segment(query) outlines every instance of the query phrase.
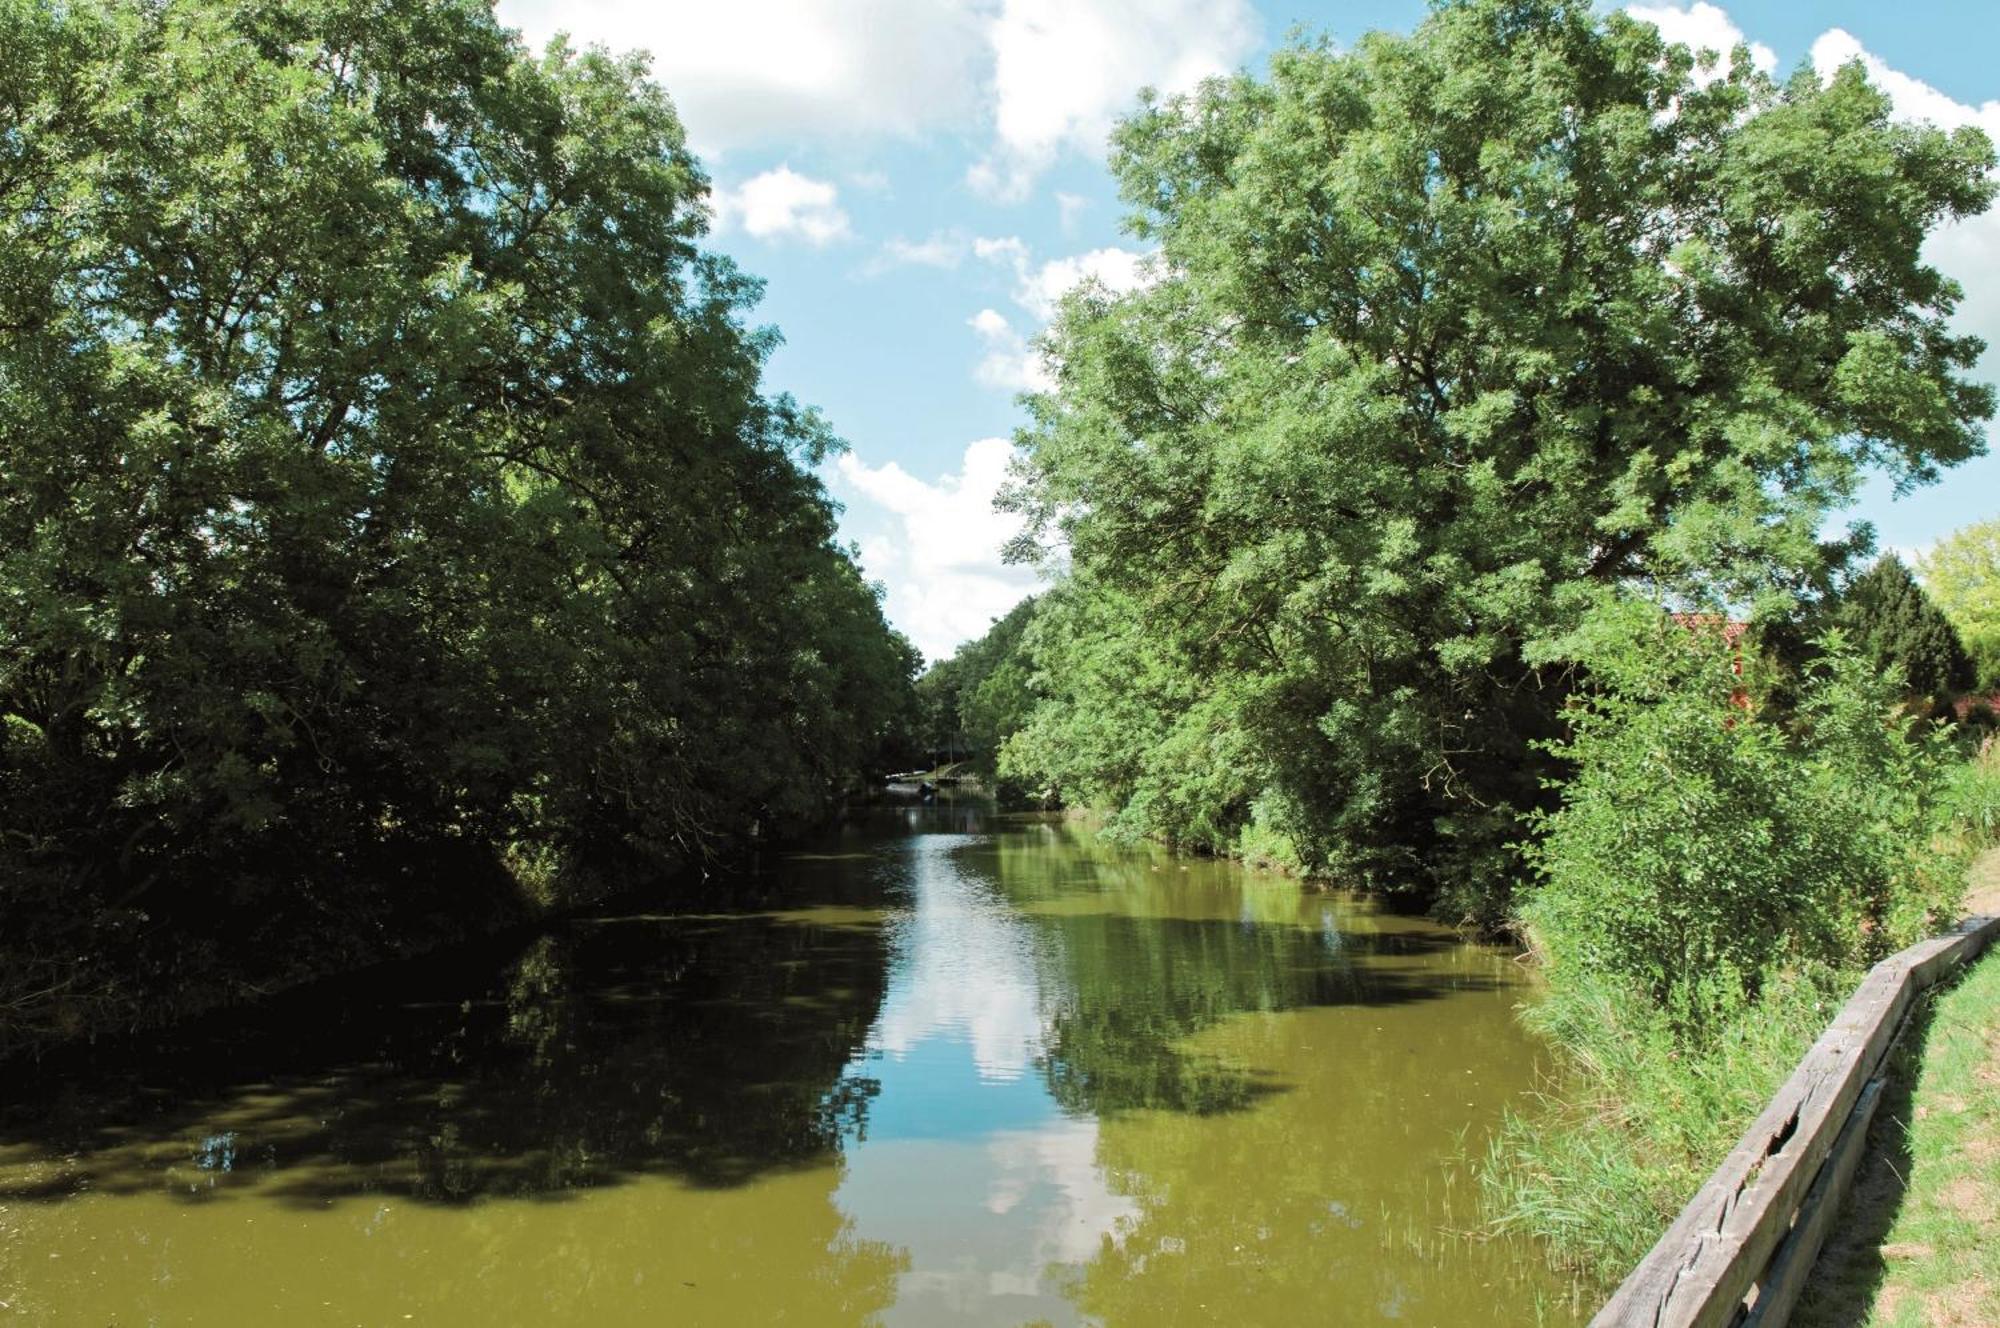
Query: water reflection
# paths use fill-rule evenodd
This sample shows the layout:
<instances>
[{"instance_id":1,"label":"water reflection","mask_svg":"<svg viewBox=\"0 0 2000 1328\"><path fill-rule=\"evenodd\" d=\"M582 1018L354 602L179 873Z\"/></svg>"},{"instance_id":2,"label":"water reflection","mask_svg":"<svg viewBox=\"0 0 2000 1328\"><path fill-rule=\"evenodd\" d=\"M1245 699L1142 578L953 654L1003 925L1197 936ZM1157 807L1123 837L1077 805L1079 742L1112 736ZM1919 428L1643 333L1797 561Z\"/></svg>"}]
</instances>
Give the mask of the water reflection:
<instances>
[{"instance_id":1,"label":"water reflection","mask_svg":"<svg viewBox=\"0 0 2000 1328\"><path fill-rule=\"evenodd\" d=\"M1421 921L1226 867L1109 846L1059 820L1006 819L951 800L893 811L731 885L727 900L697 911L583 920L522 943L384 974L148 1046L112 1048L25 1075L0 1109L0 1303L36 1322L461 1322L933 1324L963 1323L1489 1322L1496 1297L1552 1294L1529 1248L1448 1240L1439 1230L1463 1222L1444 1162L1528 1083L1533 1059L1509 1013L1519 993L1511 966Z\"/></svg>"},{"instance_id":2,"label":"water reflection","mask_svg":"<svg viewBox=\"0 0 2000 1328\"><path fill-rule=\"evenodd\" d=\"M979 1078L991 1081L1015 1081L1035 1066L1043 1055L1041 994L1047 969L1033 932L1003 898L960 868L960 854L983 841L972 835L931 834L910 841L902 884L909 906L890 926L893 973L880 1017L867 1040L870 1051L902 1062L923 1043L939 1040L966 1045Z\"/></svg>"},{"instance_id":3,"label":"water reflection","mask_svg":"<svg viewBox=\"0 0 2000 1328\"><path fill-rule=\"evenodd\" d=\"M907 1262L885 1321L891 1324L1073 1322L1075 1315L1051 1269L1080 1263L1138 1210L1110 1189L1097 1163L1098 1123L1069 1116L1047 1091L1042 1071L1049 1061L1049 993L1062 986L1059 939L1021 913L975 864L990 838L961 834L932 834L901 845L900 893L907 906L891 925L890 976L881 1014L855 1067L880 1084L862 1147L854 1148L836 1201L861 1227L905 1252Z\"/></svg>"},{"instance_id":4,"label":"water reflection","mask_svg":"<svg viewBox=\"0 0 2000 1328\"><path fill-rule=\"evenodd\" d=\"M656 1172L704 1186L739 1184L771 1170L820 1162L864 1119L872 1084L843 1074L879 1005L886 962L882 934L871 912L862 925L835 925L768 914L583 923L537 939L496 971L478 963L395 974L365 1003L328 1022L314 1001L295 1001L258 1019L149 1047L108 1049L85 1063L45 1066L0 1117L5 1159L38 1154L40 1166L0 1173L0 1200L157 1189L208 1197L222 1173L231 1185L301 1204L371 1193L450 1204L507 1194L555 1197ZM214 1168L212 1139L226 1131L244 1165Z\"/></svg>"},{"instance_id":5,"label":"water reflection","mask_svg":"<svg viewBox=\"0 0 2000 1328\"><path fill-rule=\"evenodd\" d=\"M1062 980L1047 984L1045 1071L1052 1096L1070 1110L1103 1116L1141 1108L1203 1114L1241 1109L1287 1086L1272 1070L1192 1049L1189 1037L1235 1015L1337 1005L1384 1005L1499 988L1499 975L1460 975L1442 982L1430 959L1464 948L1447 932L1324 894L1305 895L1287 880L1244 874L1222 865L1112 851L1065 822L1044 822L1026 833L987 841L964 861L967 870L988 871L1022 917L1046 935Z\"/></svg>"}]
</instances>

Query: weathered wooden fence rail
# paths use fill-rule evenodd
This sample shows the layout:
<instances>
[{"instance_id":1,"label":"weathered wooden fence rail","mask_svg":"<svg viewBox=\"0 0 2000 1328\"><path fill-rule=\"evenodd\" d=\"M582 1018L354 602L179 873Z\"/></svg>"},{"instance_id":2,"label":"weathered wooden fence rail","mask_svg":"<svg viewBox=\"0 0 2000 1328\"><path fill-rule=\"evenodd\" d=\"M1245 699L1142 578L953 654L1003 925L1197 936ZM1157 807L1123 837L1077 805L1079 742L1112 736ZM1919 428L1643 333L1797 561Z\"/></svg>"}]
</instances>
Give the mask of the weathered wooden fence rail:
<instances>
[{"instance_id":1,"label":"weathered wooden fence rail","mask_svg":"<svg viewBox=\"0 0 2000 1328\"><path fill-rule=\"evenodd\" d=\"M1877 1073L1918 993L1973 957L2000 935L2000 918L1972 918L1947 934L1921 943L1878 963L1762 1113L1665 1234L1592 1320L1592 1328L1724 1328L1737 1324L1779 1328L1787 1322L1856 1166L1881 1091Z\"/></svg>"}]
</instances>

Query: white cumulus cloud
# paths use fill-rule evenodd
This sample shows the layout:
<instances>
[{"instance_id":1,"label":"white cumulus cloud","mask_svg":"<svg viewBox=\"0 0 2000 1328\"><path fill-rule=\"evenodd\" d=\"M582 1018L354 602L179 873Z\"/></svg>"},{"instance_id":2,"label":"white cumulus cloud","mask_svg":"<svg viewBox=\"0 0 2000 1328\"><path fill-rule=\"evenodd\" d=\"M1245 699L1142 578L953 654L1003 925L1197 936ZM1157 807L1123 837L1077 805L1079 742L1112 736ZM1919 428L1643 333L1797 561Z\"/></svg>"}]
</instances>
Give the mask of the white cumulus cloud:
<instances>
[{"instance_id":1,"label":"white cumulus cloud","mask_svg":"<svg viewBox=\"0 0 2000 1328\"><path fill-rule=\"evenodd\" d=\"M987 195L1018 201L1065 150L1100 157L1109 128L1145 85L1176 92L1240 65L1257 44L1258 28L1251 0L841 0L734 0L726 4L663 4L656 0L499 0L498 15L537 48L560 31L579 44L649 52L654 75L673 96L697 152L710 158L748 147L851 142L872 137L915 139L940 131L991 130L992 147L967 177Z\"/></svg>"},{"instance_id":2,"label":"white cumulus cloud","mask_svg":"<svg viewBox=\"0 0 2000 1328\"><path fill-rule=\"evenodd\" d=\"M499 0L498 16L538 47L559 30L581 45L601 44L616 52L649 50L655 75L671 94L697 151L709 157L747 146L847 139L861 134L911 138L941 126L977 123L991 60L987 36L973 4L917 0L734 0L728 3L668 4L652 0Z\"/></svg>"},{"instance_id":3,"label":"white cumulus cloud","mask_svg":"<svg viewBox=\"0 0 2000 1328\"><path fill-rule=\"evenodd\" d=\"M734 188L716 188L713 201L718 229L740 228L755 238L773 241L796 239L817 247L851 237L849 217L839 205L836 185L800 174L783 165L754 176Z\"/></svg>"},{"instance_id":4,"label":"white cumulus cloud","mask_svg":"<svg viewBox=\"0 0 2000 1328\"><path fill-rule=\"evenodd\" d=\"M994 62L992 114L996 141L992 152L969 171L968 180L980 193L1014 202L1026 196L1037 176L1066 149L1100 157L1113 122L1132 107L1137 92L1147 85L1168 93L1187 91L1204 79L1238 67L1258 42L1258 20L1248 0L1007 0L987 28Z\"/></svg>"},{"instance_id":5,"label":"white cumulus cloud","mask_svg":"<svg viewBox=\"0 0 2000 1328\"><path fill-rule=\"evenodd\" d=\"M1750 41L1722 8L1699 1L1691 5L1627 5L1626 12L1636 19L1654 24L1668 42L1686 45L1699 55L1703 50L1715 52L1717 60L1705 67L1698 64L1693 76L1699 86L1727 76L1733 50L1737 45L1748 44L1753 67L1768 75L1777 69L1777 54L1766 44Z\"/></svg>"},{"instance_id":6,"label":"white cumulus cloud","mask_svg":"<svg viewBox=\"0 0 2000 1328\"><path fill-rule=\"evenodd\" d=\"M1000 562L1000 548L1022 529L1019 516L994 510L993 499L1005 479L1014 446L1006 438L986 438L968 445L957 471L927 483L892 462L872 468L850 452L837 459L834 483L852 511L866 503L888 517L892 534L861 541L862 561L868 576L888 583L886 613L930 660L942 658L965 641L975 639L1037 586L1034 571Z\"/></svg>"},{"instance_id":7,"label":"white cumulus cloud","mask_svg":"<svg viewBox=\"0 0 2000 1328\"><path fill-rule=\"evenodd\" d=\"M1054 379L1039 349L996 310L986 308L967 321L980 338L986 349L974 370L974 378L983 385L1013 392L1028 391L1043 392L1053 389Z\"/></svg>"}]
</instances>

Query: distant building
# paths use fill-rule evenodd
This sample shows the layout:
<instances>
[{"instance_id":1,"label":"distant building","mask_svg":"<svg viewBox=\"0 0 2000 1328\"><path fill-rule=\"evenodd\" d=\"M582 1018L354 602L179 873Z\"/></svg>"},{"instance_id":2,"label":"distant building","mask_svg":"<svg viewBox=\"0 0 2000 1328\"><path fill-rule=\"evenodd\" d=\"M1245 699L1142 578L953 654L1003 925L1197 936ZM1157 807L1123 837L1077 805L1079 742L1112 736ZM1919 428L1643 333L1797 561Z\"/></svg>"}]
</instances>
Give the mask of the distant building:
<instances>
[{"instance_id":1,"label":"distant building","mask_svg":"<svg viewBox=\"0 0 2000 1328\"><path fill-rule=\"evenodd\" d=\"M1669 615L1674 622L1692 634L1717 633L1732 652L1732 672L1740 678L1743 672L1742 638L1748 629L1749 623L1731 619L1724 614L1675 612ZM1747 713L1752 708L1747 690L1739 686L1733 690L1730 699L1731 705Z\"/></svg>"}]
</instances>

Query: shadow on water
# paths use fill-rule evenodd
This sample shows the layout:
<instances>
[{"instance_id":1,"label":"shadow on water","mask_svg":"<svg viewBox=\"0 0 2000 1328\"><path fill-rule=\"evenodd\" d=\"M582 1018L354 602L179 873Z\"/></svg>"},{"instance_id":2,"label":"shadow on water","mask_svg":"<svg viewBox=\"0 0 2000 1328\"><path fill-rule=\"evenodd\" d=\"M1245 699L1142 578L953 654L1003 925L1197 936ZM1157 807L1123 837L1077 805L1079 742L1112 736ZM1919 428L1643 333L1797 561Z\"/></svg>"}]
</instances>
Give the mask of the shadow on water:
<instances>
[{"instance_id":1,"label":"shadow on water","mask_svg":"<svg viewBox=\"0 0 2000 1328\"><path fill-rule=\"evenodd\" d=\"M374 980L342 1001L312 991L139 1048L125 1047L32 1070L0 1106L0 1201L55 1201L76 1193L167 1192L200 1204L240 1191L308 1207L373 1193L450 1206L496 1196L553 1199L651 1174L699 1187L739 1186L776 1171L823 1164L865 1131L879 1083L869 1075L868 1037L896 973L911 968L907 923L929 907L979 906L1028 939L1041 1026L1039 1070L1058 1107L1077 1117L1151 1109L1201 1116L1244 1109L1288 1086L1274 1076L1186 1049L1186 1039L1233 1015L1320 1006L1400 1004L1501 985L1490 970L1441 968L1436 959L1459 945L1448 933L1418 925L1369 926L1282 883L1256 898L1217 874L1203 883L1151 878L1158 856L1071 851L1071 839L962 805L888 810L894 838L885 845L879 819L777 863L715 912L573 921L512 950L476 949ZM953 835L940 897L913 847L936 830ZM975 978L986 955L956 957Z\"/></svg>"},{"instance_id":2,"label":"shadow on water","mask_svg":"<svg viewBox=\"0 0 2000 1328\"><path fill-rule=\"evenodd\" d=\"M54 1198L83 1189L115 1193L162 1187L199 1203L247 1182L261 1193L309 1205L366 1192L455 1204L494 1194L551 1198L653 1172L703 1186L737 1185L772 1169L822 1162L865 1116L872 1083L844 1075L880 1002L887 960L880 928L838 921L825 925L765 915L579 922L542 936L495 966L489 953L401 977L400 989L334 1011L312 1001L289 1000L248 1019L181 1036L94 1072L54 1063L0 1109L0 1199ZM17 1176L3 1162L19 1145L66 1160Z\"/></svg>"}]
</instances>

